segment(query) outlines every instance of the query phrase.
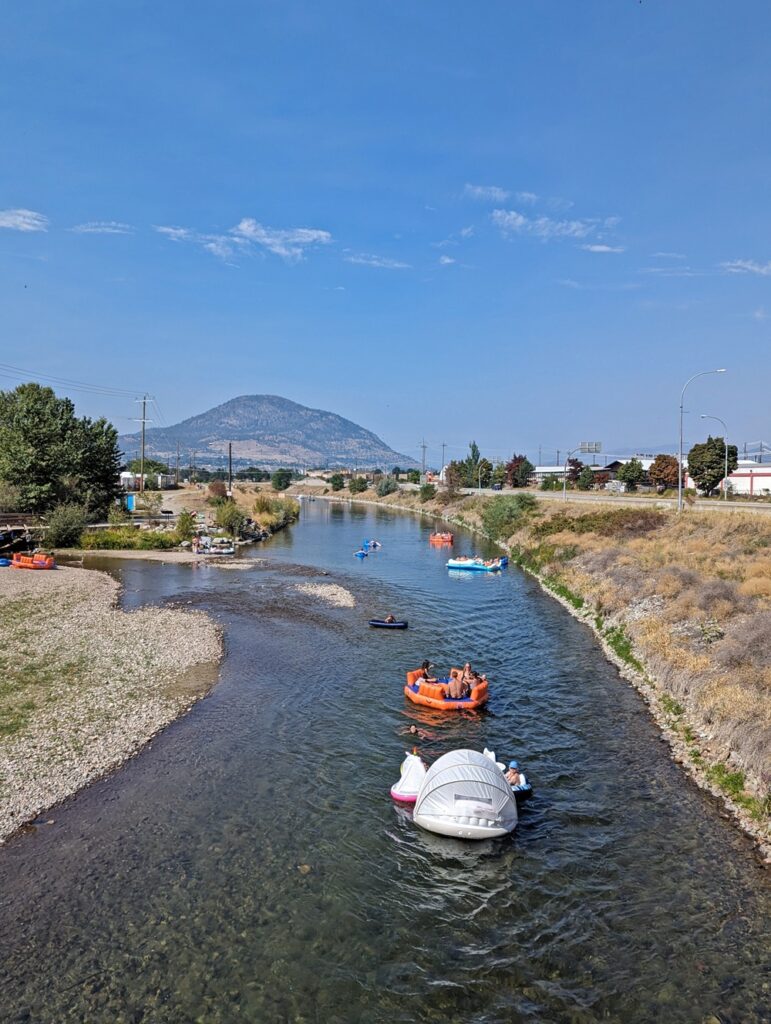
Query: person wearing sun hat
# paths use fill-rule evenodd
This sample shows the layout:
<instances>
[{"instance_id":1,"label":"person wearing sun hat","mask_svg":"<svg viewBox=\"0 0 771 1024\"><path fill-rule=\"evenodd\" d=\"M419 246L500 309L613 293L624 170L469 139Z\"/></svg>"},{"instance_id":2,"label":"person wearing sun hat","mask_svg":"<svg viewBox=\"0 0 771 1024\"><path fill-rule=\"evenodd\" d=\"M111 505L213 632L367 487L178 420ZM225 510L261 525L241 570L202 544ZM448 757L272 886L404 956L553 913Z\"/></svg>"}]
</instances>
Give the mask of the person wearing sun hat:
<instances>
[{"instance_id":1,"label":"person wearing sun hat","mask_svg":"<svg viewBox=\"0 0 771 1024\"><path fill-rule=\"evenodd\" d=\"M526 786L526 780L523 772L520 771L519 764L516 760L511 760L507 771L505 777L508 783L512 786Z\"/></svg>"}]
</instances>

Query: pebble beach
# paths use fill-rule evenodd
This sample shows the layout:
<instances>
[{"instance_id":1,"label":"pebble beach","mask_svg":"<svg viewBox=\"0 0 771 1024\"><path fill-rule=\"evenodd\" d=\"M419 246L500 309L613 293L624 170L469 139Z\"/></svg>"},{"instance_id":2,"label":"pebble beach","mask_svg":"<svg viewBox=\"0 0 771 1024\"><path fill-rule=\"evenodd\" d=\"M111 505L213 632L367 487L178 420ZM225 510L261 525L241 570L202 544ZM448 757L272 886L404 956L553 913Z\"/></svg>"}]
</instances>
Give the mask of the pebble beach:
<instances>
[{"instance_id":1,"label":"pebble beach","mask_svg":"<svg viewBox=\"0 0 771 1024\"><path fill-rule=\"evenodd\" d=\"M117 607L119 584L101 571L63 567L47 572L0 570L0 842L52 806L126 761L157 733L208 692L216 680L223 647L219 627L203 612L152 607L126 612Z\"/></svg>"}]
</instances>

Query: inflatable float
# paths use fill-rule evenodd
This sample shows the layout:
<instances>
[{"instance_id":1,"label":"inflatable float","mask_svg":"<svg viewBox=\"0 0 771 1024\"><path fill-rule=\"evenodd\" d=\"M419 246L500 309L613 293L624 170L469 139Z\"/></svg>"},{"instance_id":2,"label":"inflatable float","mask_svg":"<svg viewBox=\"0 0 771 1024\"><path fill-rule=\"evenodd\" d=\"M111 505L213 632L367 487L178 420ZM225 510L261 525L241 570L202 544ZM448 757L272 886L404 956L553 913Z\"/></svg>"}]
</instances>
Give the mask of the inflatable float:
<instances>
[{"instance_id":1,"label":"inflatable float","mask_svg":"<svg viewBox=\"0 0 771 1024\"><path fill-rule=\"evenodd\" d=\"M480 840L504 836L512 832L518 823L518 816L516 799L495 761L474 750L458 749L442 756L429 768L416 794L413 819L422 829L442 835L465 839Z\"/></svg>"},{"instance_id":2,"label":"inflatable float","mask_svg":"<svg viewBox=\"0 0 771 1024\"><path fill-rule=\"evenodd\" d=\"M483 572L496 572L501 570L507 566L508 562L508 556L503 556L498 558L485 560L480 558L469 558L465 557L457 558L452 558L447 561L446 566L449 569Z\"/></svg>"},{"instance_id":3,"label":"inflatable float","mask_svg":"<svg viewBox=\"0 0 771 1024\"><path fill-rule=\"evenodd\" d=\"M393 629L401 630L408 628L408 620L399 620L391 622L385 620L375 619L370 619L368 622L369 626L374 628Z\"/></svg>"},{"instance_id":4,"label":"inflatable float","mask_svg":"<svg viewBox=\"0 0 771 1024\"><path fill-rule=\"evenodd\" d=\"M454 542L454 538L452 533L446 532L444 533L436 532L429 535L429 543L434 546L452 546Z\"/></svg>"},{"instance_id":5,"label":"inflatable float","mask_svg":"<svg viewBox=\"0 0 771 1024\"><path fill-rule=\"evenodd\" d=\"M11 560L4 557L3 557L1 558L0 559L0 567L6 567L11 565Z\"/></svg>"},{"instance_id":6,"label":"inflatable float","mask_svg":"<svg viewBox=\"0 0 771 1024\"><path fill-rule=\"evenodd\" d=\"M376 550L381 549L382 545L379 541L375 540L369 540L365 539L362 543L362 550L368 551L372 550Z\"/></svg>"},{"instance_id":7,"label":"inflatable float","mask_svg":"<svg viewBox=\"0 0 771 1024\"><path fill-rule=\"evenodd\" d=\"M354 552L354 556L360 559L364 559L364 558L368 557L368 551L361 549Z\"/></svg>"},{"instance_id":8,"label":"inflatable float","mask_svg":"<svg viewBox=\"0 0 771 1024\"><path fill-rule=\"evenodd\" d=\"M532 785L528 781L523 771L518 768L520 776L524 781L517 785L513 785L509 784L510 788L514 795L518 805L532 797L533 793ZM490 759L505 776L507 769L507 764L497 761L494 752L485 748L483 754Z\"/></svg>"},{"instance_id":9,"label":"inflatable float","mask_svg":"<svg viewBox=\"0 0 771 1024\"><path fill-rule=\"evenodd\" d=\"M11 563L11 567L19 569L40 570L50 570L56 568L56 563L53 556L41 554L26 555L19 553L14 553L13 558Z\"/></svg>"},{"instance_id":10,"label":"inflatable float","mask_svg":"<svg viewBox=\"0 0 771 1024\"><path fill-rule=\"evenodd\" d=\"M425 764L420 757L414 753L407 753L400 767L400 779L390 788L390 795L395 801L406 804L414 804L419 790L427 771Z\"/></svg>"},{"instance_id":11,"label":"inflatable float","mask_svg":"<svg viewBox=\"0 0 771 1024\"><path fill-rule=\"evenodd\" d=\"M428 682L424 677L422 668L406 673L406 684L404 688L405 695L414 703L441 711L458 710L473 710L479 708L488 700L489 694L488 680L483 680L476 684L472 690L469 697L456 699L447 696L447 686L449 682L449 677L439 679L435 682Z\"/></svg>"}]
</instances>

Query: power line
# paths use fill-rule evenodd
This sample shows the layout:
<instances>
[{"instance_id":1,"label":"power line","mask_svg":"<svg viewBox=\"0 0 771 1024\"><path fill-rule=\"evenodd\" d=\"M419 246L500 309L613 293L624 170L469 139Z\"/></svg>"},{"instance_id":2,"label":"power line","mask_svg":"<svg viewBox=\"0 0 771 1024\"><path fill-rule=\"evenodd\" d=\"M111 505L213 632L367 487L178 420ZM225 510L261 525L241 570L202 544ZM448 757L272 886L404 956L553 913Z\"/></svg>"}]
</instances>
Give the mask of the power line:
<instances>
[{"instance_id":1,"label":"power line","mask_svg":"<svg viewBox=\"0 0 771 1024\"><path fill-rule=\"evenodd\" d=\"M115 397L129 397L134 398L145 391L141 388L130 390L109 385L100 385L27 370L7 364L0 363L0 376L8 379L42 381L55 384L72 390L81 391L85 393L107 395Z\"/></svg>"}]
</instances>

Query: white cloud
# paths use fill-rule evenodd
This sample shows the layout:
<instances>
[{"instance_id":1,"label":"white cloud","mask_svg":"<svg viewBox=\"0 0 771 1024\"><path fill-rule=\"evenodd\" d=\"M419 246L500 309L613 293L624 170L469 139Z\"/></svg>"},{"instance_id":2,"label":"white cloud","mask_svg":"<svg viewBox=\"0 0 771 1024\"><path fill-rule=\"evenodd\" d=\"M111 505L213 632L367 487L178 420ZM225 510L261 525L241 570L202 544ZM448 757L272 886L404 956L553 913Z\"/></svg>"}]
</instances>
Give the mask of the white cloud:
<instances>
[{"instance_id":1,"label":"white cloud","mask_svg":"<svg viewBox=\"0 0 771 1024\"><path fill-rule=\"evenodd\" d=\"M180 227L166 226L154 226L154 229L159 233L169 238L174 241L192 241L196 240L196 234L189 229Z\"/></svg>"},{"instance_id":2,"label":"white cloud","mask_svg":"<svg viewBox=\"0 0 771 1024\"><path fill-rule=\"evenodd\" d=\"M676 277L689 278L705 276L705 271L695 269L688 266L665 266L663 267L653 267L641 268L639 272L645 274L656 275L660 277Z\"/></svg>"},{"instance_id":3,"label":"white cloud","mask_svg":"<svg viewBox=\"0 0 771 1024\"><path fill-rule=\"evenodd\" d=\"M765 321L769 319L769 315L763 307L760 307L754 311L752 315L755 320L761 322Z\"/></svg>"},{"instance_id":4,"label":"white cloud","mask_svg":"<svg viewBox=\"0 0 771 1024\"><path fill-rule=\"evenodd\" d=\"M411 266L406 263L389 258L365 253L350 253L344 256L345 261L350 263L388 269L407 269Z\"/></svg>"},{"instance_id":5,"label":"white cloud","mask_svg":"<svg viewBox=\"0 0 771 1024\"><path fill-rule=\"evenodd\" d=\"M75 233L86 234L128 234L133 233L133 226L124 223L112 221L97 221L95 222L89 222L74 226L69 230Z\"/></svg>"},{"instance_id":6,"label":"white cloud","mask_svg":"<svg viewBox=\"0 0 771 1024\"><path fill-rule=\"evenodd\" d=\"M30 232L47 231L49 222L47 217L37 212L25 209L9 209L0 211L0 228L4 228L24 232Z\"/></svg>"},{"instance_id":7,"label":"white cloud","mask_svg":"<svg viewBox=\"0 0 771 1024\"><path fill-rule=\"evenodd\" d=\"M470 237L474 235L474 226L468 226L461 229L459 233L462 238L466 238Z\"/></svg>"},{"instance_id":8,"label":"white cloud","mask_svg":"<svg viewBox=\"0 0 771 1024\"><path fill-rule=\"evenodd\" d=\"M762 276L771 276L771 261L762 264L752 260L734 260L723 262L719 265L729 273L750 273Z\"/></svg>"},{"instance_id":9,"label":"white cloud","mask_svg":"<svg viewBox=\"0 0 771 1024\"><path fill-rule=\"evenodd\" d=\"M456 260L446 255L442 255L439 259L439 264L445 266L453 264L457 261Z\"/></svg>"},{"instance_id":10,"label":"white cloud","mask_svg":"<svg viewBox=\"0 0 771 1024\"><path fill-rule=\"evenodd\" d=\"M504 235L519 234L528 234L546 240L558 238L583 238L592 233L596 227L596 222L581 220L557 220L544 216L530 218L514 210L507 210L497 209L491 215L491 219Z\"/></svg>"},{"instance_id":11,"label":"white cloud","mask_svg":"<svg viewBox=\"0 0 771 1024\"><path fill-rule=\"evenodd\" d=\"M464 195L469 198L480 201L503 202L510 196L510 192L497 186L487 186L473 185L467 183L464 188Z\"/></svg>"},{"instance_id":12,"label":"white cloud","mask_svg":"<svg viewBox=\"0 0 771 1024\"><path fill-rule=\"evenodd\" d=\"M537 194L526 191L520 191L516 193L516 198L519 202L531 205L535 204L538 200Z\"/></svg>"},{"instance_id":13,"label":"white cloud","mask_svg":"<svg viewBox=\"0 0 771 1024\"><path fill-rule=\"evenodd\" d=\"M675 252L659 251L660 252L655 252L650 256L653 258L661 258L683 260L687 257L683 254Z\"/></svg>"},{"instance_id":14,"label":"white cloud","mask_svg":"<svg viewBox=\"0 0 771 1024\"><path fill-rule=\"evenodd\" d=\"M618 246L612 246L604 244L585 244L580 247L585 251L595 253L622 253L625 251L624 247Z\"/></svg>"},{"instance_id":15,"label":"white cloud","mask_svg":"<svg viewBox=\"0 0 771 1024\"><path fill-rule=\"evenodd\" d=\"M251 218L244 218L230 233L237 239L242 239L253 243L283 258L288 262L298 262L304 258L305 250L312 246L329 244L333 239L328 231L308 228L274 229L264 226Z\"/></svg>"}]
</instances>

